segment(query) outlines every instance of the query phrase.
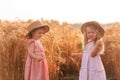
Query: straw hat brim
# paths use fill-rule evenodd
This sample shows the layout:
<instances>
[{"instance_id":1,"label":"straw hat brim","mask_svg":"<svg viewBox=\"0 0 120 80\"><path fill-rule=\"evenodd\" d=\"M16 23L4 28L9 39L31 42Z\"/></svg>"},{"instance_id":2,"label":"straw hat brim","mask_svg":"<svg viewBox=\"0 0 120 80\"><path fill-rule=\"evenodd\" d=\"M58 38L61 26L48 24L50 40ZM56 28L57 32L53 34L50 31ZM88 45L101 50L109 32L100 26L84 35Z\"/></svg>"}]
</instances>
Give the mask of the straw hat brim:
<instances>
[{"instance_id":1,"label":"straw hat brim","mask_svg":"<svg viewBox=\"0 0 120 80\"><path fill-rule=\"evenodd\" d=\"M84 31L85 31L87 26L94 26L98 27L99 31L101 35L101 37L103 37L105 32L101 25L97 22L95 21L92 21L84 23L81 27L81 32L84 33Z\"/></svg>"},{"instance_id":2,"label":"straw hat brim","mask_svg":"<svg viewBox=\"0 0 120 80\"><path fill-rule=\"evenodd\" d=\"M44 34L49 31L49 26L47 25L42 25L38 27L33 29L26 34L25 37L28 37L32 31L39 29L42 27L45 27L41 30L43 30L43 34Z\"/></svg>"}]
</instances>

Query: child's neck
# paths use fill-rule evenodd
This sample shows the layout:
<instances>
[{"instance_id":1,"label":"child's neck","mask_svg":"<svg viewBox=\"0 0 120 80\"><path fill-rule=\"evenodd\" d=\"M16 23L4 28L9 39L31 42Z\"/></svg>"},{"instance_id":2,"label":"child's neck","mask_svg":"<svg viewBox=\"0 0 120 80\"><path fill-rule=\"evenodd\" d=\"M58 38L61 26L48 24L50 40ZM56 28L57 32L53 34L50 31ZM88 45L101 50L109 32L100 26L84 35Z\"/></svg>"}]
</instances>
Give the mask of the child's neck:
<instances>
[{"instance_id":1,"label":"child's neck","mask_svg":"<svg viewBox=\"0 0 120 80\"><path fill-rule=\"evenodd\" d=\"M88 40L88 43L96 40L90 40L92 39Z\"/></svg>"},{"instance_id":2,"label":"child's neck","mask_svg":"<svg viewBox=\"0 0 120 80\"><path fill-rule=\"evenodd\" d=\"M37 41L39 39L32 38L32 39Z\"/></svg>"}]
</instances>

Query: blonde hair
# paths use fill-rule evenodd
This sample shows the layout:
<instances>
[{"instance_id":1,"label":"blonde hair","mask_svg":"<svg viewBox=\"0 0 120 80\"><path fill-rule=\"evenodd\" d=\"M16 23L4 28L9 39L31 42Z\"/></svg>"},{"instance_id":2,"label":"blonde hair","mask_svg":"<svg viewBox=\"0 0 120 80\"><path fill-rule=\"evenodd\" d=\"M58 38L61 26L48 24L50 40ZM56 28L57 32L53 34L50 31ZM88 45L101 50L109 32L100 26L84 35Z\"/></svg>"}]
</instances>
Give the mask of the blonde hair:
<instances>
[{"instance_id":1,"label":"blonde hair","mask_svg":"<svg viewBox=\"0 0 120 80\"><path fill-rule=\"evenodd\" d=\"M96 41L102 39L102 37L99 30L96 26L88 26L85 28L89 27L91 29L95 30L97 32L97 36L95 40L95 42L96 44ZM84 29L83 38L83 43L82 48L84 52L85 45L86 46L89 41L87 37L87 33L86 29ZM103 54L104 52L104 42L101 47L100 54Z\"/></svg>"}]
</instances>

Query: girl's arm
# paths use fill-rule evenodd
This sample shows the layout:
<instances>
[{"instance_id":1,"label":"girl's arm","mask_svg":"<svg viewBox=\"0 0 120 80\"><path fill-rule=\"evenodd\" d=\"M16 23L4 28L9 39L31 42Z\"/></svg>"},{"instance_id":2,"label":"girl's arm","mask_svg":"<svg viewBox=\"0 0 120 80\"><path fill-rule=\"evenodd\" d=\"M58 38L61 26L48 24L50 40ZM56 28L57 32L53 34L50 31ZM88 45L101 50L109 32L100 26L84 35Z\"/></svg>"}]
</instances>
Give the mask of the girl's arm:
<instances>
[{"instance_id":1,"label":"girl's arm","mask_svg":"<svg viewBox=\"0 0 120 80\"><path fill-rule=\"evenodd\" d=\"M93 49L91 53L91 57L95 57L100 50L101 44L102 46L102 41L101 40L97 40Z\"/></svg>"},{"instance_id":2,"label":"girl's arm","mask_svg":"<svg viewBox=\"0 0 120 80\"><path fill-rule=\"evenodd\" d=\"M71 57L76 58L81 58L82 57L82 53L73 53L72 52Z\"/></svg>"},{"instance_id":3,"label":"girl's arm","mask_svg":"<svg viewBox=\"0 0 120 80\"><path fill-rule=\"evenodd\" d=\"M35 48L35 43L33 41L30 45L29 43L28 52L30 56L38 61L40 61L44 58L41 56L35 55L35 50L34 52Z\"/></svg>"}]
</instances>

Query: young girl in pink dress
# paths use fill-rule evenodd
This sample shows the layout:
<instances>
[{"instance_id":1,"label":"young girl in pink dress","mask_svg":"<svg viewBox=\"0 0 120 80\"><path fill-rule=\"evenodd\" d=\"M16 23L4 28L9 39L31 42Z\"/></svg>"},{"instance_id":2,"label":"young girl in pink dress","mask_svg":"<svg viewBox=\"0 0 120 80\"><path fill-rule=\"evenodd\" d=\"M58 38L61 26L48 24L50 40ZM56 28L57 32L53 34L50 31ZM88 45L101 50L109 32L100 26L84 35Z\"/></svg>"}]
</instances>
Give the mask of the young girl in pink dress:
<instances>
[{"instance_id":1,"label":"young girl in pink dress","mask_svg":"<svg viewBox=\"0 0 120 80\"><path fill-rule=\"evenodd\" d=\"M72 54L73 57L77 57L78 55L82 57L81 69L80 70L79 76L79 80L106 80L106 75L105 71L100 55L103 52L104 48L102 38L104 35L104 30L98 22L94 21L92 21L84 23L81 27L81 32L83 33L84 37L84 52L82 56L80 55L82 54Z\"/></svg>"},{"instance_id":2,"label":"young girl in pink dress","mask_svg":"<svg viewBox=\"0 0 120 80\"><path fill-rule=\"evenodd\" d=\"M28 26L28 34L27 32L26 37L28 40L28 54L25 67L25 71L24 80L49 80L49 78L48 67L46 58L42 44L38 39L42 37L43 34L49 31L49 26L47 25L43 25L38 21L36 21L32 23Z\"/></svg>"}]
</instances>

